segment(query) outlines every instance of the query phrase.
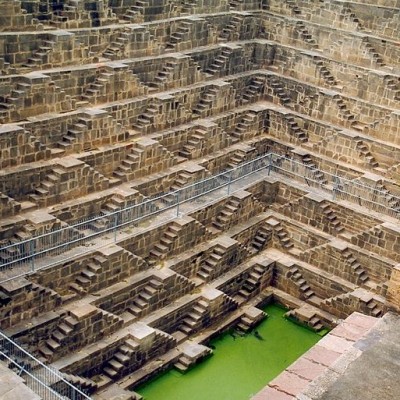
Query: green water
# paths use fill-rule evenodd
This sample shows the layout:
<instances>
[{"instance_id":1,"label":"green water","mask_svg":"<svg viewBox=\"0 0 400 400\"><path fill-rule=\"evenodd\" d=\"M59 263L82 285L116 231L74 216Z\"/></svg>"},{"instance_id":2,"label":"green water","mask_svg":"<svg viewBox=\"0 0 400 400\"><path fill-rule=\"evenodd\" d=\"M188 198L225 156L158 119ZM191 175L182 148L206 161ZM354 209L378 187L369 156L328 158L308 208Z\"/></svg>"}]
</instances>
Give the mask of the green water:
<instances>
[{"instance_id":1,"label":"green water","mask_svg":"<svg viewBox=\"0 0 400 400\"><path fill-rule=\"evenodd\" d=\"M257 338L251 333L243 337L232 337L230 333L224 334L209 343L215 347L213 355L183 375L174 368L145 385L136 389L146 400L246 400L256 393L319 340L321 336L305 328L285 319L283 316L286 310L276 305L269 305L264 309L270 316L256 328L263 340Z\"/></svg>"}]
</instances>

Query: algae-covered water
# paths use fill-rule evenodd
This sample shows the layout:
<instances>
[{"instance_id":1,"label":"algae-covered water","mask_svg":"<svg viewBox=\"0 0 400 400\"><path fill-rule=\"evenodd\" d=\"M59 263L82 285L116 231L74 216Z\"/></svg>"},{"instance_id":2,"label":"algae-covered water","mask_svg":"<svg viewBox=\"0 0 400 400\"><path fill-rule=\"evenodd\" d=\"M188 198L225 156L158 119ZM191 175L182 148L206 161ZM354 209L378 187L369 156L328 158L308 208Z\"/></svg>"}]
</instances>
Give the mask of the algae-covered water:
<instances>
[{"instance_id":1,"label":"algae-covered water","mask_svg":"<svg viewBox=\"0 0 400 400\"><path fill-rule=\"evenodd\" d=\"M228 333L224 334L210 342L211 347L215 347L213 355L184 374L173 369L165 373L154 380L135 390L147 400L244 400L248 399L257 392L317 342L321 336L282 317L286 310L276 305L269 305L264 309L270 317L263 321L256 329L262 339L258 338L253 333L243 336L239 336Z\"/></svg>"}]
</instances>

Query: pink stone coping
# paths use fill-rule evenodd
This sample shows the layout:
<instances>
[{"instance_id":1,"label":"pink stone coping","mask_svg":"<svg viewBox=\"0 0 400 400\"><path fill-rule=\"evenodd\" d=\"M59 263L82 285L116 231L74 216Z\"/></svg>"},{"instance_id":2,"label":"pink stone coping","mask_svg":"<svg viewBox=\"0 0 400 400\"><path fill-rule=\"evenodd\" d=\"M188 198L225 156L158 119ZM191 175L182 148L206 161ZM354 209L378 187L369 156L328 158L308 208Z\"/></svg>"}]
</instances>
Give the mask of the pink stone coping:
<instances>
[{"instance_id":1,"label":"pink stone coping","mask_svg":"<svg viewBox=\"0 0 400 400\"><path fill-rule=\"evenodd\" d=\"M309 385L313 381L332 367L335 362L352 348L354 343L363 338L378 321L378 318L368 316L355 312L323 338L314 346L259 392L250 400L293 400L305 390Z\"/></svg>"}]
</instances>

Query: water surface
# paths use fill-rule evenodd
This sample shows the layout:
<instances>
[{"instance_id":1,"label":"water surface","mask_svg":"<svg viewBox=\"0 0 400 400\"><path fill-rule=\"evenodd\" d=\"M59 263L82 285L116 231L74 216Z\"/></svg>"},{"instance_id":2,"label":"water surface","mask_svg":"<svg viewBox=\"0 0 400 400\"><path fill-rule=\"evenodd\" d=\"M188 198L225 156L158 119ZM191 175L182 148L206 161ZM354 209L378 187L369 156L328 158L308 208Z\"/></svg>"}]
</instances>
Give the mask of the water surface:
<instances>
[{"instance_id":1,"label":"water surface","mask_svg":"<svg viewBox=\"0 0 400 400\"><path fill-rule=\"evenodd\" d=\"M256 337L254 332L241 337L232 332L224 334L210 342L210 345L215 347L213 355L189 371L183 374L173 369L135 390L143 396L145 400L247 400L298 358L318 341L321 336L282 317L286 310L276 305L267 305L264 310L268 313L269 317L259 325L256 329L260 337Z\"/></svg>"}]
</instances>

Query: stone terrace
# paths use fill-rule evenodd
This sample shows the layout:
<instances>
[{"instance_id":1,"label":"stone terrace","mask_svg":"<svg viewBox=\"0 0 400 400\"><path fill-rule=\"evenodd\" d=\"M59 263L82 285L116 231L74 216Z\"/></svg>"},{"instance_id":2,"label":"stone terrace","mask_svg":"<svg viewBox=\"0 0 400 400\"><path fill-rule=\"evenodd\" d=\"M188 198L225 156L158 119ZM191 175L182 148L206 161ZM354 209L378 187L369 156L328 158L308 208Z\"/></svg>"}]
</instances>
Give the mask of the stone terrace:
<instances>
[{"instance_id":1,"label":"stone terrace","mask_svg":"<svg viewBox=\"0 0 400 400\"><path fill-rule=\"evenodd\" d=\"M290 307L290 316L314 328L333 327L356 311L373 319L400 308L400 106L400 2L395 0L363 1L198 0L188 1L0 0L0 247L61 228L74 240L86 235L69 227L78 221L119 210L227 170L271 151L283 157L279 166L288 169L291 161L297 162L297 174L259 173L256 182L243 180L235 192L208 196L206 200L184 205L175 219L154 218L129 226L108 242L28 275L5 281L12 271L0 265L0 328L40 359L60 369L70 381L98 399L138 399L134 387L172 365L185 370L211 351L203 344L219 330L236 325L245 331L262 317L254 306L274 299ZM359 203L331 197L326 190L331 173L361 184L352 195ZM390 212L373 212L360 200L372 193ZM5 264L18 255L18 251L0 249L0 263ZM98 232L108 227L100 218L90 230ZM313 175L313 184L301 177ZM187 343L199 343L195 352ZM265 389L268 395L279 382Z\"/></svg>"}]
</instances>

